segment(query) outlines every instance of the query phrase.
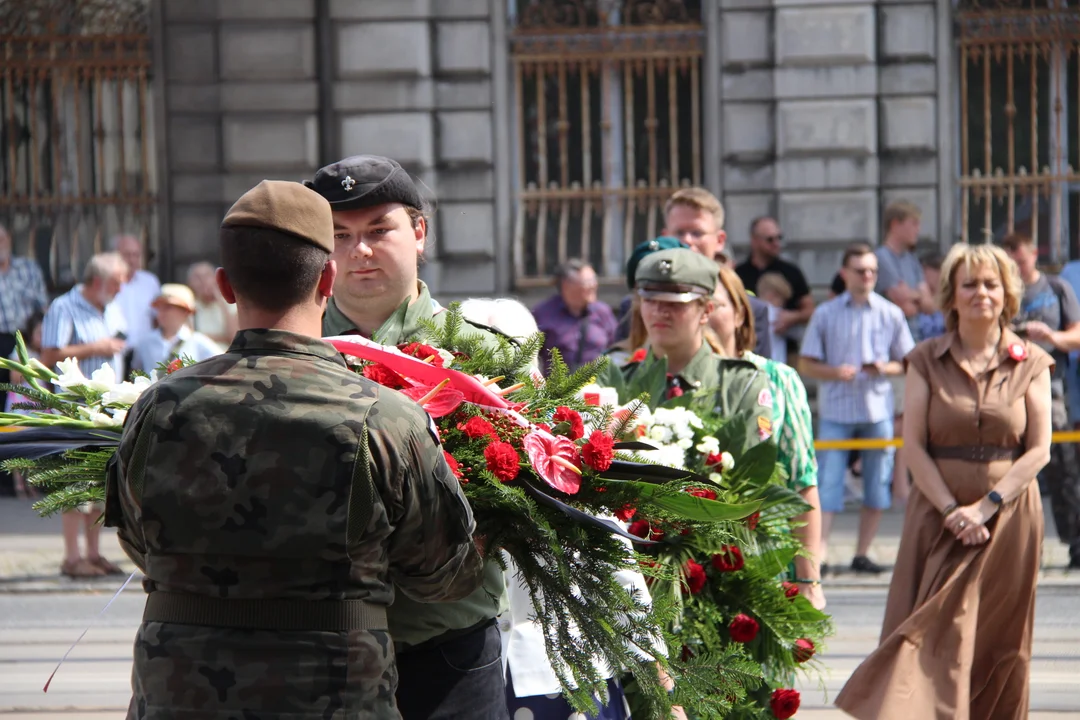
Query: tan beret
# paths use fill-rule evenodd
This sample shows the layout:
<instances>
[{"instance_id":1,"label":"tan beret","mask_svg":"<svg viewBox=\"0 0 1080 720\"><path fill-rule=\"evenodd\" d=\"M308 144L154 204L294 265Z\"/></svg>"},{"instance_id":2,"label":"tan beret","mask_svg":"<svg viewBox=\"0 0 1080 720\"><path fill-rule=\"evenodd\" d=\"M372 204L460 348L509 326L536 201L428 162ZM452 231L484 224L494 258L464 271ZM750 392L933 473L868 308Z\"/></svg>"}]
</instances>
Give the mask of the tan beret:
<instances>
[{"instance_id":1,"label":"tan beret","mask_svg":"<svg viewBox=\"0 0 1080 720\"><path fill-rule=\"evenodd\" d=\"M329 202L319 194L300 183L288 181L265 180L241 196L227 213L222 223L222 228L241 226L268 228L290 234L330 252L334 251L334 234L332 214Z\"/></svg>"}]
</instances>

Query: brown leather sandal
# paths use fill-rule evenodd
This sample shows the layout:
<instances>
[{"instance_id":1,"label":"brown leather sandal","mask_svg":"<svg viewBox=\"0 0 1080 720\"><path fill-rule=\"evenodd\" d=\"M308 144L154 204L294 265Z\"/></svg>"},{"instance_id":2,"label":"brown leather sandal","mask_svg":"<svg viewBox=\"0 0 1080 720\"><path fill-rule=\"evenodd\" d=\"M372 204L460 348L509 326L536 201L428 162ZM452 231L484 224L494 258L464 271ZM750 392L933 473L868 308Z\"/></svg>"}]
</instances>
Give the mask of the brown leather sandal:
<instances>
[{"instance_id":1,"label":"brown leather sandal","mask_svg":"<svg viewBox=\"0 0 1080 720\"><path fill-rule=\"evenodd\" d=\"M61 574L74 579L78 579L94 577L103 577L106 573L103 569L86 559L82 558L74 562L66 561L61 565Z\"/></svg>"},{"instance_id":2,"label":"brown leather sandal","mask_svg":"<svg viewBox=\"0 0 1080 720\"><path fill-rule=\"evenodd\" d=\"M101 556L98 557L87 561L100 570L106 575L122 575L126 574L122 569L113 563Z\"/></svg>"}]
</instances>

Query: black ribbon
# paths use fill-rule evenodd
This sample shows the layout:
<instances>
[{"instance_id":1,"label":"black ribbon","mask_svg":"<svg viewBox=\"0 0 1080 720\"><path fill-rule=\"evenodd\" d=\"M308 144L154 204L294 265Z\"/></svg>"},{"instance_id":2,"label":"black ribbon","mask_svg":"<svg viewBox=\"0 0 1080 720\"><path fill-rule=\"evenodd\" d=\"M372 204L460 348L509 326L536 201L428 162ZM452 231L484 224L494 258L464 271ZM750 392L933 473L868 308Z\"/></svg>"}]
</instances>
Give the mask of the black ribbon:
<instances>
[{"instance_id":1,"label":"black ribbon","mask_svg":"<svg viewBox=\"0 0 1080 720\"><path fill-rule=\"evenodd\" d=\"M630 534L614 521L596 517L575 508L547 494L526 480L522 484L528 494L542 504L560 511L575 521L607 531L638 544L655 545L660 543Z\"/></svg>"},{"instance_id":2,"label":"black ribbon","mask_svg":"<svg viewBox=\"0 0 1080 720\"><path fill-rule=\"evenodd\" d=\"M19 459L33 460L81 448L105 448L119 446L120 433L107 430L87 430L63 428L38 427L0 433L0 460Z\"/></svg>"}]
</instances>

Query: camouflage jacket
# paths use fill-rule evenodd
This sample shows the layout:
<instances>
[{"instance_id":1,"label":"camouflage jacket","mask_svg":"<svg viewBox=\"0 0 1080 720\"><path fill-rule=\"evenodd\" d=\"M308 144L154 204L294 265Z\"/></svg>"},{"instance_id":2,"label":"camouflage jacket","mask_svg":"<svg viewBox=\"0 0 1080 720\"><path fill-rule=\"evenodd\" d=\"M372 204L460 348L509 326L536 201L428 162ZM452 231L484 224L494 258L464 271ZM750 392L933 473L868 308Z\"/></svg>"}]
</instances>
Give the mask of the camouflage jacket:
<instances>
[{"instance_id":1,"label":"camouflage jacket","mask_svg":"<svg viewBox=\"0 0 1080 720\"><path fill-rule=\"evenodd\" d=\"M394 602L395 589L420 601L443 601L461 599L479 587L482 565L471 538L474 527L471 511L432 434L429 419L414 403L351 372L330 344L282 331L240 331L227 353L173 373L150 388L131 409L108 478L106 524L117 527L122 548L145 573L145 590L234 599L359 600L384 607ZM143 622L135 640L131 717L273 718L398 718L394 697L397 676L390 634L379 629L338 632L244 630L177 623Z\"/></svg>"},{"instance_id":2,"label":"camouflage jacket","mask_svg":"<svg viewBox=\"0 0 1080 720\"><path fill-rule=\"evenodd\" d=\"M399 649L425 642L450 631L464 630L496 617L508 608L508 601L502 569L493 560L485 563L483 586L469 596L455 603L421 604L407 597L398 597L389 612L390 629ZM425 284L420 282L418 299L400 308L373 335L380 342L393 345L420 340L424 321L431 320L441 324L447 315L431 297ZM323 332L327 337L357 332L355 324L345 316L331 298L323 319ZM468 321L468 332L474 332L493 345L497 343L498 331Z\"/></svg>"}]
</instances>

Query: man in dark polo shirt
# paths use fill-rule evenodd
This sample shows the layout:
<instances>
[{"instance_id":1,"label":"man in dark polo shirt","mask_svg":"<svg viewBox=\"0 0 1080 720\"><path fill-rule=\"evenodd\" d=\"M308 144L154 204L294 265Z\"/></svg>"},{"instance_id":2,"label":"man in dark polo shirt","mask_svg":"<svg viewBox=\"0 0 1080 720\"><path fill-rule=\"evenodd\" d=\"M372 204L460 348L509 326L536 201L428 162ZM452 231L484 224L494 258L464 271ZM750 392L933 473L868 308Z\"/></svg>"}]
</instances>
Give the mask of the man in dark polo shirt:
<instances>
[{"instance_id":1,"label":"man in dark polo shirt","mask_svg":"<svg viewBox=\"0 0 1080 720\"><path fill-rule=\"evenodd\" d=\"M815 306L806 278L799 267L780 258L783 235L776 220L770 217L760 217L751 222L750 229L750 256L734 269L749 292L756 292L759 278L768 273L777 273L783 276L792 287L792 295L779 314L773 328L775 333L786 338L791 342L798 342L813 313Z\"/></svg>"}]
</instances>

